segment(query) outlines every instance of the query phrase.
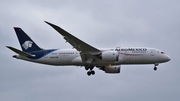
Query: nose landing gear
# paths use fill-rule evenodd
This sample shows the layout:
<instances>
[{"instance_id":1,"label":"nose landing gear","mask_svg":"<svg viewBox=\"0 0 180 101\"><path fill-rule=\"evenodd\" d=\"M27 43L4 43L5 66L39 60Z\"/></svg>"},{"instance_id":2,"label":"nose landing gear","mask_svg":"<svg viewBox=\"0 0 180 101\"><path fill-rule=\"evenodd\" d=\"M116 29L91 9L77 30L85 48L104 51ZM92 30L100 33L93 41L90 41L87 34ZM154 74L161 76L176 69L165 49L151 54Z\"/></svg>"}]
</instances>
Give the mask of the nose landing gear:
<instances>
[{"instance_id":1,"label":"nose landing gear","mask_svg":"<svg viewBox=\"0 0 180 101\"><path fill-rule=\"evenodd\" d=\"M154 66L154 71L158 70L157 69L157 67L155 67L159 65L159 63L155 63Z\"/></svg>"},{"instance_id":2,"label":"nose landing gear","mask_svg":"<svg viewBox=\"0 0 180 101\"><path fill-rule=\"evenodd\" d=\"M154 67L155 72L157 69L157 67Z\"/></svg>"}]
</instances>

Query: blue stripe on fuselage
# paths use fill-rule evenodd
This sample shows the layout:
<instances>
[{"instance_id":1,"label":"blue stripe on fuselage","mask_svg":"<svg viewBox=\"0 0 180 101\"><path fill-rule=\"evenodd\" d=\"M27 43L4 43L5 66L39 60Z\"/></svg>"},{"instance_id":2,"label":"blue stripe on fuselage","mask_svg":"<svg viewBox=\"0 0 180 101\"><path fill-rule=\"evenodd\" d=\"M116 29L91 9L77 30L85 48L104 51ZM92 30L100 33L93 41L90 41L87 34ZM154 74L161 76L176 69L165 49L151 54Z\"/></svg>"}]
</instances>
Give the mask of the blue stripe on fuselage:
<instances>
[{"instance_id":1,"label":"blue stripe on fuselage","mask_svg":"<svg viewBox=\"0 0 180 101\"><path fill-rule=\"evenodd\" d=\"M28 52L31 54L36 56L34 57L27 57L31 59L36 59L34 60L42 58L55 51L59 49L50 49L48 50L41 50L32 52Z\"/></svg>"}]
</instances>

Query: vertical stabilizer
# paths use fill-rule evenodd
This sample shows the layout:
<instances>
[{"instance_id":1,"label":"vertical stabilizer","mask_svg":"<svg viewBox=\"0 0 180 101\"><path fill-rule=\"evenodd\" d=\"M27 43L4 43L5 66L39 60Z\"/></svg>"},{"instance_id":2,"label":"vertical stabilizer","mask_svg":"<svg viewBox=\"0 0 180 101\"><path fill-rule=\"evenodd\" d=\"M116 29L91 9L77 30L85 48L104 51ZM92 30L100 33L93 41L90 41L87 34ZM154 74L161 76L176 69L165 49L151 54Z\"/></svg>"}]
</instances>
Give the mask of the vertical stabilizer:
<instances>
[{"instance_id":1,"label":"vertical stabilizer","mask_svg":"<svg viewBox=\"0 0 180 101\"><path fill-rule=\"evenodd\" d=\"M20 45L23 51L27 52L31 52L35 51L42 50L28 35L20 28L18 27L14 27L14 29L18 38Z\"/></svg>"}]
</instances>

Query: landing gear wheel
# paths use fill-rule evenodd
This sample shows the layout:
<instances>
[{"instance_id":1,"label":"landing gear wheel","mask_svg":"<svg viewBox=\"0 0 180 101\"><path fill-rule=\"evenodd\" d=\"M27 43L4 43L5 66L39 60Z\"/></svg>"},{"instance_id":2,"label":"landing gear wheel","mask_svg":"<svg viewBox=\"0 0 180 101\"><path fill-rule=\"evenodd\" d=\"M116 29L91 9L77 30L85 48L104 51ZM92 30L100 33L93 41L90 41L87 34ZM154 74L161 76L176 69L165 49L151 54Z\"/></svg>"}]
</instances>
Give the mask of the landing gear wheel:
<instances>
[{"instance_id":1,"label":"landing gear wheel","mask_svg":"<svg viewBox=\"0 0 180 101\"><path fill-rule=\"evenodd\" d=\"M154 67L155 72L157 69L157 67Z\"/></svg>"},{"instance_id":2,"label":"landing gear wheel","mask_svg":"<svg viewBox=\"0 0 180 101\"><path fill-rule=\"evenodd\" d=\"M93 70L94 66L91 65L89 66L90 70Z\"/></svg>"},{"instance_id":3,"label":"landing gear wheel","mask_svg":"<svg viewBox=\"0 0 180 101\"><path fill-rule=\"evenodd\" d=\"M89 70L89 67L87 66L85 66L85 70Z\"/></svg>"},{"instance_id":4,"label":"landing gear wheel","mask_svg":"<svg viewBox=\"0 0 180 101\"><path fill-rule=\"evenodd\" d=\"M92 73L93 76L95 73L95 71L93 70L91 70L87 72L87 74L89 77Z\"/></svg>"},{"instance_id":5,"label":"landing gear wheel","mask_svg":"<svg viewBox=\"0 0 180 101\"><path fill-rule=\"evenodd\" d=\"M85 70L90 70L88 69L93 70L94 66L92 65L86 65L85 68Z\"/></svg>"},{"instance_id":6,"label":"landing gear wheel","mask_svg":"<svg viewBox=\"0 0 180 101\"><path fill-rule=\"evenodd\" d=\"M92 70L91 73L93 76L95 73L95 71Z\"/></svg>"},{"instance_id":7,"label":"landing gear wheel","mask_svg":"<svg viewBox=\"0 0 180 101\"><path fill-rule=\"evenodd\" d=\"M88 71L87 74L89 77L91 75L91 71Z\"/></svg>"}]
</instances>

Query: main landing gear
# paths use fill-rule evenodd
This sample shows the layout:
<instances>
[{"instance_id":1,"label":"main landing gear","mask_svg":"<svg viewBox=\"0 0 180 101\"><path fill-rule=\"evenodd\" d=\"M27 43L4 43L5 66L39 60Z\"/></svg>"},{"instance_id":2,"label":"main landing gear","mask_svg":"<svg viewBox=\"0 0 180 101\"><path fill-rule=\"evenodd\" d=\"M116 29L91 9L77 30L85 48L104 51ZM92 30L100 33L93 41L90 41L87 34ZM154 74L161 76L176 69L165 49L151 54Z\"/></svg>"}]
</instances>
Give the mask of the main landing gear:
<instances>
[{"instance_id":1,"label":"main landing gear","mask_svg":"<svg viewBox=\"0 0 180 101\"><path fill-rule=\"evenodd\" d=\"M85 66L85 69L90 71L87 72L87 74L88 76L96 74L95 73L94 69L93 71L94 66L90 65Z\"/></svg>"},{"instance_id":2,"label":"main landing gear","mask_svg":"<svg viewBox=\"0 0 180 101\"><path fill-rule=\"evenodd\" d=\"M155 67L159 65L159 63L155 63L154 66L154 71L158 70L157 69L157 67Z\"/></svg>"}]
</instances>

